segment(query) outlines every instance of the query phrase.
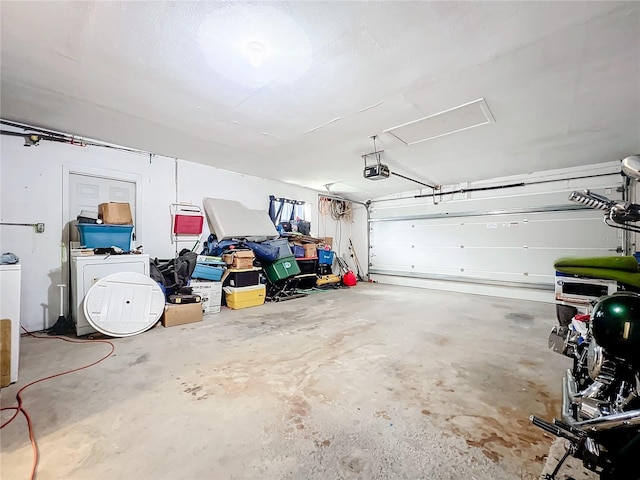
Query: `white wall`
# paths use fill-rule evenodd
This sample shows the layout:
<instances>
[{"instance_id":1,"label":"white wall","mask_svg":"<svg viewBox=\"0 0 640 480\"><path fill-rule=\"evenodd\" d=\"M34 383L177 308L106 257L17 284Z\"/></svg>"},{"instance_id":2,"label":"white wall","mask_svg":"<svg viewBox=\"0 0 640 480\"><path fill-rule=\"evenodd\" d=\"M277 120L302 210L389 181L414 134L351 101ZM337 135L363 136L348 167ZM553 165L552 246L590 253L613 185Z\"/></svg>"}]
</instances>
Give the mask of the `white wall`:
<instances>
[{"instance_id":1,"label":"white wall","mask_svg":"<svg viewBox=\"0 0 640 480\"><path fill-rule=\"evenodd\" d=\"M317 221L317 192L309 189L292 185L214 168L204 165L186 161L178 160L178 202L189 202L201 206L203 197L221 198L239 201L249 208L255 209L268 210L270 195L308 202L311 215L311 235L317 234L318 230ZM204 229L208 231L206 224Z\"/></svg>"},{"instance_id":2,"label":"white wall","mask_svg":"<svg viewBox=\"0 0 640 480\"><path fill-rule=\"evenodd\" d=\"M153 257L172 258L176 247L171 243L169 204L176 202L190 202L201 205L202 198L207 196L238 200L250 208L267 210L270 194L310 202L312 233L317 233L317 192L283 183L234 173L186 161L157 156L150 157L98 147L80 147L42 141L38 147L24 147L21 137L1 137L0 154L0 218L1 222L45 223L45 232L37 235L31 227L0 226L0 249L4 252L10 251L19 255L22 268L22 325L29 330L40 330L52 325L59 313L58 292L56 286L64 277L61 272L61 246L63 239L63 224L66 208L63 204L63 168L72 166L112 171L114 178L123 173L139 175L141 187L141 216L138 220L139 235L135 243L144 245L144 251ZM176 199L176 163L178 182Z\"/></svg>"},{"instance_id":3,"label":"white wall","mask_svg":"<svg viewBox=\"0 0 640 480\"><path fill-rule=\"evenodd\" d=\"M344 259L354 272L356 272L355 260L351 256L349 240L351 239L353 243L353 247L358 258L361 269L360 273L364 276L367 274L368 270L367 214L366 209L363 205L352 203L353 213L351 221L339 221L335 220L329 215L326 216L318 215L318 235L321 237L333 237L334 241L332 246L337 255ZM338 272L337 265L333 271Z\"/></svg>"}]
</instances>

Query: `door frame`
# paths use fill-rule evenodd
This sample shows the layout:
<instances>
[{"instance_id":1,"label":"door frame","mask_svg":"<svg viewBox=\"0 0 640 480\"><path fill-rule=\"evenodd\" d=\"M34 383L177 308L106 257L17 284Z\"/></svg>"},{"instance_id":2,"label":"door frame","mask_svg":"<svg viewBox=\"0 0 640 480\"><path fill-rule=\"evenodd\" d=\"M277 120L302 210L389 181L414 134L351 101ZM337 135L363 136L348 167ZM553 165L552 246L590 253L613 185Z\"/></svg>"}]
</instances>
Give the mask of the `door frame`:
<instances>
[{"instance_id":1,"label":"door frame","mask_svg":"<svg viewBox=\"0 0 640 480\"><path fill-rule=\"evenodd\" d=\"M136 237L136 243L143 246L142 239L142 175L132 173L92 167L74 164L63 164L62 173L62 212L61 225L62 237L61 242L62 246L61 259L61 275L62 283L67 284L67 298L63 309L68 319L71 312L71 305L72 289L70 283L71 276L70 271L70 237L68 227L71 217L69 201L70 197L69 193L70 175L76 174L113 180L132 182L135 184L135 193L136 205L135 209L136 223L135 227Z\"/></svg>"},{"instance_id":2,"label":"door frame","mask_svg":"<svg viewBox=\"0 0 640 480\"><path fill-rule=\"evenodd\" d=\"M142 216L142 176L138 174L72 164L65 164L63 167L62 190L62 214L61 225L63 233L63 243L69 246L69 232L67 227L68 223L72 220L69 203L70 196L69 191L70 175L75 174L112 180L131 182L135 184L135 201L136 199L135 213L136 223L134 227L137 245L144 245L143 241Z\"/></svg>"}]
</instances>

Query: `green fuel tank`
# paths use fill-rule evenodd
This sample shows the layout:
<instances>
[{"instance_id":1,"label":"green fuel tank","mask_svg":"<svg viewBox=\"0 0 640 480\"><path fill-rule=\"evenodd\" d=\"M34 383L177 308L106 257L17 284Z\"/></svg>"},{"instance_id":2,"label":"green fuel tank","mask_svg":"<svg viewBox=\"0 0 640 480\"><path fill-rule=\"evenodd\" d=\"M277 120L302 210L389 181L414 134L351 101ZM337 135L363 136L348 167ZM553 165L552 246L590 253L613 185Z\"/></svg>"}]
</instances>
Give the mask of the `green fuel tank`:
<instances>
[{"instance_id":1,"label":"green fuel tank","mask_svg":"<svg viewBox=\"0 0 640 480\"><path fill-rule=\"evenodd\" d=\"M601 298L595 306L592 315L592 332L596 341L608 354L636 364L640 359L640 295L629 292L620 292Z\"/></svg>"}]
</instances>

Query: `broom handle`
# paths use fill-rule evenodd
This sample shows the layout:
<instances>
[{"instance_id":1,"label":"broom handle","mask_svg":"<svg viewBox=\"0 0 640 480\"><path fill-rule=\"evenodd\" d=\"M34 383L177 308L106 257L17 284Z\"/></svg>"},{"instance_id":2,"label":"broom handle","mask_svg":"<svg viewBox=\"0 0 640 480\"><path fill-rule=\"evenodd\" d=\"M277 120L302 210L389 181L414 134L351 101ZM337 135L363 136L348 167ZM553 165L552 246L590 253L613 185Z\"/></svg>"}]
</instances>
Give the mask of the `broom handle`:
<instances>
[{"instance_id":1,"label":"broom handle","mask_svg":"<svg viewBox=\"0 0 640 480\"><path fill-rule=\"evenodd\" d=\"M59 287L60 293L60 316L62 317L64 314L64 290L65 284L58 284L57 286Z\"/></svg>"}]
</instances>

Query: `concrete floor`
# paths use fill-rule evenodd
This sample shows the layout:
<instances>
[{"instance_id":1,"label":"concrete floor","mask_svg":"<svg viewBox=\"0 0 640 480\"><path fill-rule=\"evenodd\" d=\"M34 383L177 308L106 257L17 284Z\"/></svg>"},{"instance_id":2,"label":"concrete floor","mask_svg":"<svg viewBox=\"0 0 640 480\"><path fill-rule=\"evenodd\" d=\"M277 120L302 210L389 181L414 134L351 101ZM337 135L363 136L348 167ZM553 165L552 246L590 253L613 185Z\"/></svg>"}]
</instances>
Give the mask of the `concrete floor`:
<instances>
[{"instance_id":1,"label":"concrete floor","mask_svg":"<svg viewBox=\"0 0 640 480\"><path fill-rule=\"evenodd\" d=\"M115 354L95 367L37 385L23 393L25 405L33 419L40 450L39 479L238 479L242 478L285 479L427 478L432 479L538 479L552 440L529 424L528 415L535 414L550 418L559 411L560 376L570 361L546 349L546 334L555 321L554 305L381 285L360 285L351 289L313 294L307 298L240 311L225 310L198 324L168 328L159 327L136 337L114 340ZM20 383L2 390L2 406L11 406L17 389L32 380L93 361L107 350L106 344L75 345L64 342L22 338ZM2 478L28 478L32 456L24 420L20 418L2 431Z\"/></svg>"}]
</instances>

